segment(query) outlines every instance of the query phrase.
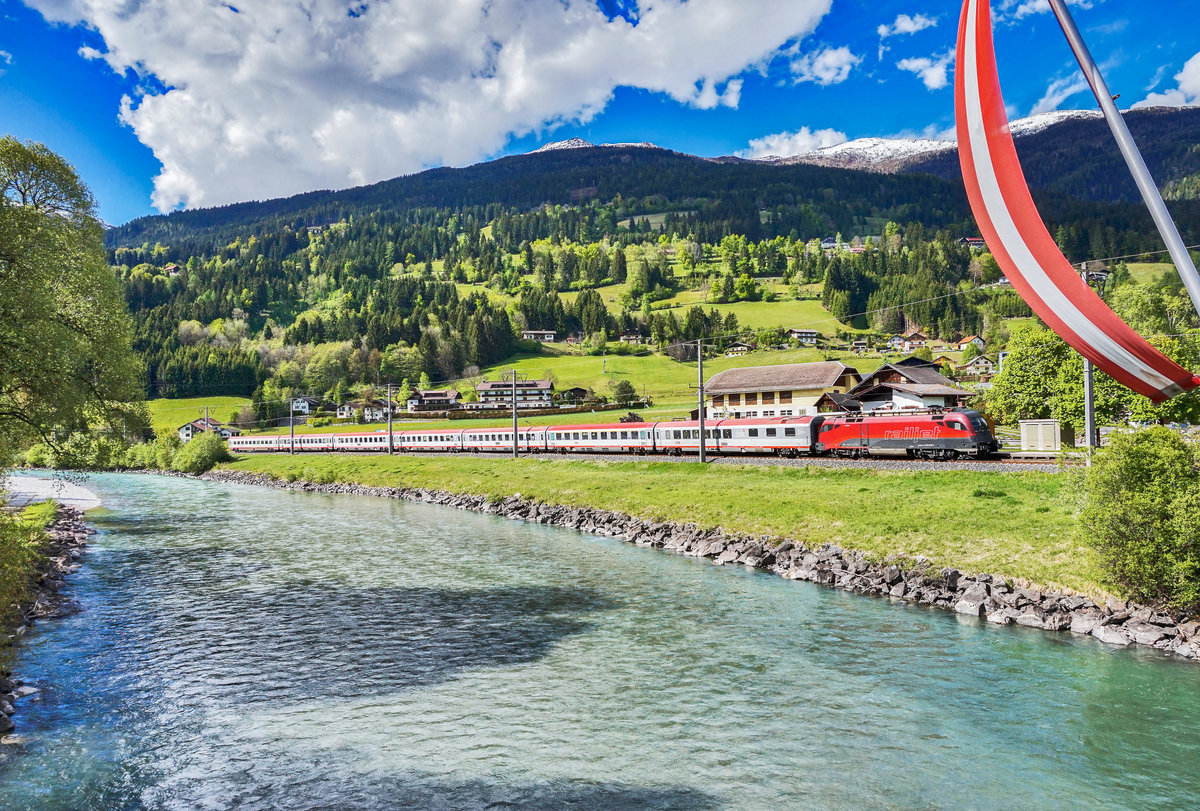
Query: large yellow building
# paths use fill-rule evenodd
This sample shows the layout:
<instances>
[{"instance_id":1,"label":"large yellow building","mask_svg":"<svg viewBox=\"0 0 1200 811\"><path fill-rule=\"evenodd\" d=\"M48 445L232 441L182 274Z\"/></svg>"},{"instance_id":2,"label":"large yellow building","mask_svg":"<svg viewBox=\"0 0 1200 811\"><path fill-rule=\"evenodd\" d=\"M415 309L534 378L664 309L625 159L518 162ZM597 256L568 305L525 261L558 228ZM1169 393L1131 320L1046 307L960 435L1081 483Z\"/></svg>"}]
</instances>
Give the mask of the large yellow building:
<instances>
[{"instance_id":1,"label":"large yellow building","mask_svg":"<svg viewBox=\"0 0 1200 811\"><path fill-rule=\"evenodd\" d=\"M816 401L826 392L846 393L862 380L857 370L838 361L735 368L715 374L705 383L706 403L706 418L743 418L800 416L816 414Z\"/></svg>"}]
</instances>

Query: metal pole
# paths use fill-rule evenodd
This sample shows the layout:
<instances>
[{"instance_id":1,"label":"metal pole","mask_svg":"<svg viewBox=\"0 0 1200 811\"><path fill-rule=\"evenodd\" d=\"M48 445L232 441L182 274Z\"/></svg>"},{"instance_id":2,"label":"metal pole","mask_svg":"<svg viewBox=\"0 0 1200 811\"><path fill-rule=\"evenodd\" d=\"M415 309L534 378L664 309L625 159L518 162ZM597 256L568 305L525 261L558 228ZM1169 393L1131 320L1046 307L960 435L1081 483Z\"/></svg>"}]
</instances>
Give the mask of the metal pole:
<instances>
[{"instance_id":1,"label":"metal pole","mask_svg":"<svg viewBox=\"0 0 1200 811\"><path fill-rule=\"evenodd\" d=\"M1091 464L1092 453L1096 446L1096 432L1094 386L1093 363L1085 356L1083 362L1084 375L1085 447L1087 451L1087 464ZM1090 287L1089 275L1087 269L1087 263L1083 262L1081 266L1081 278Z\"/></svg>"},{"instance_id":2,"label":"metal pole","mask_svg":"<svg viewBox=\"0 0 1200 811\"><path fill-rule=\"evenodd\" d=\"M1093 379L1093 364L1085 356L1084 361L1084 388L1085 410L1085 431L1086 435L1085 446L1089 452L1088 461L1090 465L1091 451L1095 450L1096 429L1095 424L1095 409Z\"/></svg>"},{"instance_id":3,"label":"metal pole","mask_svg":"<svg viewBox=\"0 0 1200 811\"><path fill-rule=\"evenodd\" d=\"M699 405L698 416L699 438L699 463L706 463L705 418L705 404L703 362L703 344L702 339L697 339L698 363L698 399Z\"/></svg>"},{"instance_id":4,"label":"metal pole","mask_svg":"<svg viewBox=\"0 0 1200 811\"><path fill-rule=\"evenodd\" d=\"M518 426L517 409L517 373L515 369L512 372L513 377L512 386L512 409L513 431L513 459L517 459L519 454Z\"/></svg>"},{"instance_id":5,"label":"metal pole","mask_svg":"<svg viewBox=\"0 0 1200 811\"><path fill-rule=\"evenodd\" d=\"M387 430L388 437L387 442L389 456L393 454L393 441L392 437L393 421L393 414L392 385L389 381L387 393L387 415L388 419Z\"/></svg>"},{"instance_id":6,"label":"metal pole","mask_svg":"<svg viewBox=\"0 0 1200 811\"><path fill-rule=\"evenodd\" d=\"M1066 5L1065 0L1048 0L1110 127L1156 225L1195 308L1200 314L1200 276L1153 179L1111 94Z\"/></svg>"},{"instance_id":7,"label":"metal pole","mask_svg":"<svg viewBox=\"0 0 1200 811\"><path fill-rule=\"evenodd\" d=\"M289 398L289 429L290 433L289 450L289 455L294 454L294 398Z\"/></svg>"}]
</instances>

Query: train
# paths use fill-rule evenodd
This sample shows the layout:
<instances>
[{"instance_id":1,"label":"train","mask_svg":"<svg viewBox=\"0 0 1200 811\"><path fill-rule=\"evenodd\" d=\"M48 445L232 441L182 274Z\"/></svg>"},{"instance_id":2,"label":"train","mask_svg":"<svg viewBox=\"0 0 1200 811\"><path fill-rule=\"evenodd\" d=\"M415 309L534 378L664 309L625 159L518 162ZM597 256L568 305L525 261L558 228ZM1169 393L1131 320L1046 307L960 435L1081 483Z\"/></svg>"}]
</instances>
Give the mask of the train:
<instances>
[{"instance_id":1,"label":"train","mask_svg":"<svg viewBox=\"0 0 1200 811\"><path fill-rule=\"evenodd\" d=\"M706 454L720 455L833 456L854 458L879 455L950 461L962 457L985 458L1000 449L990 424L980 413L969 410L931 410L876 413L849 413L794 417L706 420L702 430L699 421L627 422L603 424L573 424L519 427L515 443L521 453L562 453L698 455L701 434L704 430ZM229 450L236 453L281 452L389 452L387 432L339 432L265 436L236 436L229 438ZM493 427L392 431L390 448L404 452L511 452L514 444L513 428Z\"/></svg>"}]
</instances>

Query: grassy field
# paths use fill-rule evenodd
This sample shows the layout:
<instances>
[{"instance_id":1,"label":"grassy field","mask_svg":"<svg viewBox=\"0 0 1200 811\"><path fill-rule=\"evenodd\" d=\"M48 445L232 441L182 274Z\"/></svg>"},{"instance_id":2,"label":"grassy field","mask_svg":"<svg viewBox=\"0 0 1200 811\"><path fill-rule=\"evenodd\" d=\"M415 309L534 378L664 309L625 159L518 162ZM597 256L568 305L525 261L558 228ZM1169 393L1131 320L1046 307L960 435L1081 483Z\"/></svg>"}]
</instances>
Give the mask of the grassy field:
<instances>
[{"instance_id":1,"label":"grassy field","mask_svg":"<svg viewBox=\"0 0 1200 811\"><path fill-rule=\"evenodd\" d=\"M233 413L250 402L249 398L241 397L199 397L182 399L155 399L147 402L150 414L152 428L158 433L172 433L181 425L204 416L204 410L207 405L211 417L222 422L228 422Z\"/></svg>"},{"instance_id":2,"label":"grassy field","mask_svg":"<svg viewBox=\"0 0 1200 811\"><path fill-rule=\"evenodd\" d=\"M1140 284L1155 284L1164 273L1176 274L1175 266L1167 261L1161 263L1129 263L1128 266L1132 280Z\"/></svg>"},{"instance_id":3,"label":"grassy field","mask_svg":"<svg viewBox=\"0 0 1200 811\"><path fill-rule=\"evenodd\" d=\"M325 482L354 482L368 485L427 487L499 498L515 494L556 504L601 507L655 520L687 521L745 532L795 538L809 544L835 543L880 557L924 555L935 563L974 572L989 572L1097 595L1103 592L1097 558L1076 537L1070 504L1071 478L1043 473L907 472L767 466L704 466L694 463L586 461L429 456L422 457L302 456L271 455L243 458L225 467L280 477Z\"/></svg>"}]
</instances>

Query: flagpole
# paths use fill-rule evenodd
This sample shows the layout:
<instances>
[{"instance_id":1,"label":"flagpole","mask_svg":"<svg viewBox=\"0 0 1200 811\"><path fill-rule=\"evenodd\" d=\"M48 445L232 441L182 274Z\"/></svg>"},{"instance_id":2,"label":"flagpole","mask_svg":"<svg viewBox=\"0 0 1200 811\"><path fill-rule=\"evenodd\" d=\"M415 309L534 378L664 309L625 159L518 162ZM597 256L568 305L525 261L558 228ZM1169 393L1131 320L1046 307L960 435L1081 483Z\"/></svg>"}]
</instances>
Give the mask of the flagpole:
<instances>
[{"instance_id":1,"label":"flagpole","mask_svg":"<svg viewBox=\"0 0 1200 811\"><path fill-rule=\"evenodd\" d=\"M1200 315L1200 276L1178 230L1118 108L1067 7L1065 0L1049 0L1052 9L1103 112L1105 118L1132 173L1139 189L1196 310Z\"/></svg>"}]
</instances>

